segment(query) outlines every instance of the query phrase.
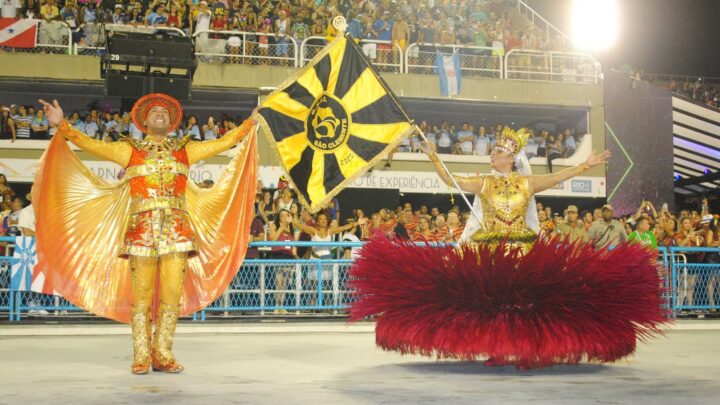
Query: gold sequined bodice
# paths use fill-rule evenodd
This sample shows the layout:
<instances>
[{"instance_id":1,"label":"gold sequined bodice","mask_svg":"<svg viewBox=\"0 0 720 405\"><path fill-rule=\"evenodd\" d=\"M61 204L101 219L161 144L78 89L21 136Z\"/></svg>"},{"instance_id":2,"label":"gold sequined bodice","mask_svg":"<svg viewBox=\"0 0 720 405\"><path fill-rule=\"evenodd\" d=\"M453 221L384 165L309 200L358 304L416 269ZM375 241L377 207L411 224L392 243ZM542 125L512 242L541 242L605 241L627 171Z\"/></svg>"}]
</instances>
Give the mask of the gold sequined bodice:
<instances>
[{"instance_id":1,"label":"gold sequined bodice","mask_svg":"<svg viewBox=\"0 0 720 405\"><path fill-rule=\"evenodd\" d=\"M133 150L130 162L126 169L125 177L130 181L132 199L131 204L131 213L140 212L160 208L168 208L185 210L185 192L189 166L187 154L184 147L188 139L177 140L168 138L162 142L154 142L147 140L140 141L130 140Z\"/></svg>"},{"instance_id":2,"label":"gold sequined bodice","mask_svg":"<svg viewBox=\"0 0 720 405\"><path fill-rule=\"evenodd\" d=\"M526 226L525 219L531 197L528 178L520 175L515 171L506 176L495 174L484 177L483 187L479 196L483 212L483 222L480 229L472 237L473 242L490 243L496 243L506 238L509 242L530 243L536 239L536 234Z\"/></svg>"}]
</instances>

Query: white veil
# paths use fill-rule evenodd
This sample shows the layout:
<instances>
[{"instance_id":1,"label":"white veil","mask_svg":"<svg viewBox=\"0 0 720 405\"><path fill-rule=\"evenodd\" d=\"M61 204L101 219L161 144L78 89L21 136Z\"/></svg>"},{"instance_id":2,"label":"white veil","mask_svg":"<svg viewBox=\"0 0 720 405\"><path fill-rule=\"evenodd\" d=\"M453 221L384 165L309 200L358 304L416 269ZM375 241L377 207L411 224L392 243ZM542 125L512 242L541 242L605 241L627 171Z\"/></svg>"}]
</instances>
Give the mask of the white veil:
<instances>
[{"instance_id":1,"label":"white veil","mask_svg":"<svg viewBox=\"0 0 720 405\"><path fill-rule=\"evenodd\" d=\"M483 218L483 213L481 204L477 194L474 199L472 210L478 215L471 215L460 238L460 242L470 240L471 236L481 228L481 222ZM534 195L532 195L527 209L526 218L526 223L527 227L537 233L540 229L536 206L536 201ZM521 150L516 156L515 163L518 173L524 176L530 176L532 173L532 169L524 150Z\"/></svg>"}]
</instances>

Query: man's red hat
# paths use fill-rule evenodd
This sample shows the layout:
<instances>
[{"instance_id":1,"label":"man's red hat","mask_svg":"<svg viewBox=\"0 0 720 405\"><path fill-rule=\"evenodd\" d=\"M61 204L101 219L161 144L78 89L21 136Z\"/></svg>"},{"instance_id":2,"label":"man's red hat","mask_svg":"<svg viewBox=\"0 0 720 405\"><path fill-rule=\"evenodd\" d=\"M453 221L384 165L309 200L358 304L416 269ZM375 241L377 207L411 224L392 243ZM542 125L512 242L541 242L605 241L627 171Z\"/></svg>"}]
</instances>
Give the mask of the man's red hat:
<instances>
[{"instance_id":1,"label":"man's red hat","mask_svg":"<svg viewBox=\"0 0 720 405\"><path fill-rule=\"evenodd\" d=\"M136 127L144 133L147 133L147 128L144 123L151 108L158 106L164 107L168 110L170 121L168 132L171 132L178 128L182 119L182 108L180 102L176 99L168 95L160 93L153 93L141 97L134 105L131 112L131 118Z\"/></svg>"}]
</instances>

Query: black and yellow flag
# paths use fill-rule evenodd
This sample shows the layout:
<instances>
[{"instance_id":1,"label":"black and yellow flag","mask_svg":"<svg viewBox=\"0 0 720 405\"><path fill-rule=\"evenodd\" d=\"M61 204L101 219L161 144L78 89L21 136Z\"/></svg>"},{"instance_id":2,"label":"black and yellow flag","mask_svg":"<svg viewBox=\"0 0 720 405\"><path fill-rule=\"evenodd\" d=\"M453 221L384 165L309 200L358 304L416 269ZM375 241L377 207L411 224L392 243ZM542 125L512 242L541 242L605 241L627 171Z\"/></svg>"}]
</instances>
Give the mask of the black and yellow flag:
<instances>
[{"instance_id":1,"label":"black and yellow flag","mask_svg":"<svg viewBox=\"0 0 720 405\"><path fill-rule=\"evenodd\" d=\"M339 191L370 168L412 132L411 122L388 87L372 68L352 39L340 37L328 45L301 71L286 81L263 102L256 116L295 188L302 204L312 212L319 210Z\"/></svg>"}]
</instances>

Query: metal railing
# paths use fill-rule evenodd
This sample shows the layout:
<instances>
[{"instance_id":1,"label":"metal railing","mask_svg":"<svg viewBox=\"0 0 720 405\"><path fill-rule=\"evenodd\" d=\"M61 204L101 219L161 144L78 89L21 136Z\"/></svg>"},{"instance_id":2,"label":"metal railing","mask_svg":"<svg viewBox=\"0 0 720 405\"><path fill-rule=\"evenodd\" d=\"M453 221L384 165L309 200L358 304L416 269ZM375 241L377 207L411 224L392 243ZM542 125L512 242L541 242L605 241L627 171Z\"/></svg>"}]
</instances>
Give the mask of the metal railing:
<instances>
[{"instance_id":1,"label":"metal railing","mask_svg":"<svg viewBox=\"0 0 720 405\"><path fill-rule=\"evenodd\" d=\"M467 77L476 77L503 78L503 59L497 51L489 47L483 47L456 45L428 44L422 44L414 43L409 45L405 52L405 73L424 74L437 74L436 67L436 60L437 52L448 53L458 51L460 60L460 69L463 75Z\"/></svg>"},{"instance_id":2,"label":"metal railing","mask_svg":"<svg viewBox=\"0 0 720 405\"><path fill-rule=\"evenodd\" d=\"M403 65L404 55L403 49L397 44L389 41L361 39L358 43L367 58L378 71L400 73L404 71ZM316 36L310 36L301 42L300 61L300 66L304 66L310 61L326 46L327 42L326 37Z\"/></svg>"},{"instance_id":3,"label":"metal railing","mask_svg":"<svg viewBox=\"0 0 720 405\"><path fill-rule=\"evenodd\" d=\"M720 310L720 249L716 248L694 247L673 247L669 250L672 255L671 266L671 285L673 309L675 314L692 311L697 312L716 311Z\"/></svg>"},{"instance_id":4,"label":"metal railing","mask_svg":"<svg viewBox=\"0 0 720 405\"><path fill-rule=\"evenodd\" d=\"M202 62L259 65L298 67L298 44L291 36L281 36L269 33L234 31L225 30L221 31L207 30L199 30L193 34L196 54Z\"/></svg>"},{"instance_id":5,"label":"metal railing","mask_svg":"<svg viewBox=\"0 0 720 405\"><path fill-rule=\"evenodd\" d=\"M0 49L11 52L22 53L38 53L61 54L70 54L72 47L72 32L69 26L63 22L57 21L48 22L44 20L38 20L37 40L35 48L18 48L0 47Z\"/></svg>"},{"instance_id":6,"label":"metal railing","mask_svg":"<svg viewBox=\"0 0 720 405\"><path fill-rule=\"evenodd\" d=\"M699 81L703 84L716 85L720 85L720 77L713 77L690 75L681 75L667 74L642 72L639 78L642 80L650 81L657 83L668 84L674 80L680 86L687 82L694 84Z\"/></svg>"},{"instance_id":7,"label":"metal railing","mask_svg":"<svg viewBox=\"0 0 720 405\"><path fill-rule=\"evenodd\" d=\"M544 31L548 42L551 40L551 34L561 37L564 41L569 41L569 37L562 31L544 18L522 0L517 0L516 7L519 14L527 19L535 26Z\"/></svg>"},{"instance_id":8,"label":"metal railing","mask_svg":"<svg viewBox=\"0 0 720 405\"><path fill-rule=\"evenodd\" d=\"M350 252L363 246L362 242L279 242L259 241L249 245L266 252L275 247L320 247L337 250L332 259L286 259L268 258L246 259L226 291L205 309L193 315L193 319L202 320L212 317L230 317L243 314L286 314L299 315L313 311L329 315L344 312L352 301L352 290L348 287L349 278L348 273L353 261ZM669 248L661 247L658 251L658 270L659 280L664 286L664 308L671 317L687 311L705 311L720 310L720 263L707 263L700 260L698 254L720 254L720 248ZM7 315L11 321L19 321L24 317L33 315L66 317L74 315L93 316L61 297L26 291L11 288L11 265L21 260L6 253L0 260L0 312ZM10 237L0 237L0 242L11 243L15 239ZM444 245L439 242L430 245Z\"/></svg>"},{"instance_id":9,"label":"metal railing","mask_svg":"<svg viewBox=\"0 0 720 405\"><path fill-rule=\"evenodd\" d=\"M591 55L582 53L561 52L518 49L513 49L506 54L504 66L506 79L540 81L549 81L569 83L594 84L599 83L600 65Z\"/></svg>"},{"instance_id":10,"label":"metal railing","mask_svg":"<svg viewBox=\"0 0 720 405\"><path fill-rule=\"evenodd\" d=\"M459 51L461 71L465 77L484 77L488 78L598 84L600 76L600 65L591 55L580 53L558 52L518 49L511 50L503 56L493 48L472 46L412 43L405 49L390 41L360 40L360 47L376 69L382 72L424 74L436 74L436 50L445 53ZM316 36L308 37L299 44L292 37L258 32L200 30L193 34L196 54L201 62L214 63L303 67L326 45L325 37ZM102 56L105 52L105 38L111 32L147 32L168 31L185 37L185 32L177 28L94 23L84 24L72 31L65 23L40 21L38 47L27 49L12 49L16 52L74 54L89 56Z\"/></svg>"}]
</instances>

